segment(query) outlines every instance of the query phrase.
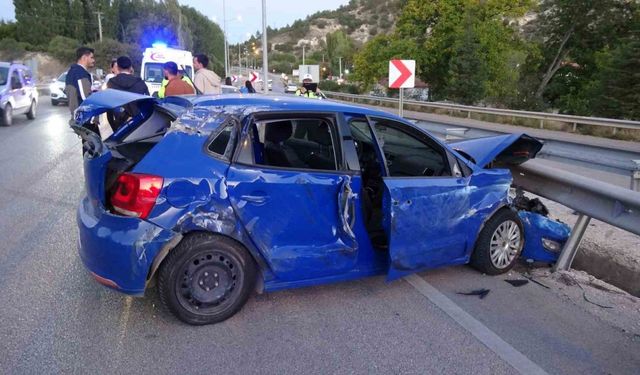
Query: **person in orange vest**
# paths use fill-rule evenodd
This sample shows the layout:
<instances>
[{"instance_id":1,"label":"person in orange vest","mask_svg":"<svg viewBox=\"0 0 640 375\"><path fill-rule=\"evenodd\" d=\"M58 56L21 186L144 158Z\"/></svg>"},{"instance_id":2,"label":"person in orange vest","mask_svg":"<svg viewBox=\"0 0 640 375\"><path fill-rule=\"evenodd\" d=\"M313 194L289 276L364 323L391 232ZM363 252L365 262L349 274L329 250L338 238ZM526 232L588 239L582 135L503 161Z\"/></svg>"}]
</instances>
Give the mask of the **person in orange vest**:
<instances>
[{"instance_id":1,"label":"person in orange vest","mask_svg":"<svg viewBox=\"0 0 640 375\"><path fill-rule=\"evenodd\" d=\"M168 81L165 87L164 94L163 96L190 95L196 94L195 93L194 87L190 84L186 82L182 76L178 74L178 68L176 62L168 61L163 66L164 74Z\"/></svg>"}]
</instances>

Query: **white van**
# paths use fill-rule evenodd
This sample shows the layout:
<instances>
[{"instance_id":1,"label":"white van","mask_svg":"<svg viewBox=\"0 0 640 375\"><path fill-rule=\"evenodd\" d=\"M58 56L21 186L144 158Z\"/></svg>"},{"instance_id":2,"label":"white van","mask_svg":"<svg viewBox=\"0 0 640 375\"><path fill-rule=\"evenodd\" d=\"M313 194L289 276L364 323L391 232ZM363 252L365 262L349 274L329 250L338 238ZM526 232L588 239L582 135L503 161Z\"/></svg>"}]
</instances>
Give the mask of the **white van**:
<instances>
[{"instance_id":1,"label":"white van","mask_svg":"<svg viewBox=\"0 0 640 375\"><path fill-rule=\"evenodd\" d=\"M193 79L193 57L191 52L167 47L160 44L155 44L150 48L146 48L143 57L141 69L141 76L148 88L151 95L155 94L160 89L162 81L164 77L163 70L163 63L170 61L175 62L180 70L184 70L189 77Z\"/></svg>"}]
</instances>

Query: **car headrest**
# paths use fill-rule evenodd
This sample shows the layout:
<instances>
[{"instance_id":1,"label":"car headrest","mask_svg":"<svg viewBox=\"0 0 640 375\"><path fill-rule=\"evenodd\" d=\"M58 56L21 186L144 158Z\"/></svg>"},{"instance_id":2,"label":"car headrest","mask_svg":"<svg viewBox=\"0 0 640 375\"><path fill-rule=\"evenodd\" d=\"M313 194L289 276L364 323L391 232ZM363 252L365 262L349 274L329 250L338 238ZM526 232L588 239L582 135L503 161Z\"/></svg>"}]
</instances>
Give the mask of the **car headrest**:
<instances>
[{"instance_id":1,"label":"car headrest","mask_svg":"<svg viewBox=\"0 0 640 375\"><path fill-rule=\"evenodd\" d=\"M290 121L281 121L267 124L265 131L265 141L275 143L279 143L284 141L290 138L292 134L293 129L292 125Z\"/></svg>"}]
</instances>

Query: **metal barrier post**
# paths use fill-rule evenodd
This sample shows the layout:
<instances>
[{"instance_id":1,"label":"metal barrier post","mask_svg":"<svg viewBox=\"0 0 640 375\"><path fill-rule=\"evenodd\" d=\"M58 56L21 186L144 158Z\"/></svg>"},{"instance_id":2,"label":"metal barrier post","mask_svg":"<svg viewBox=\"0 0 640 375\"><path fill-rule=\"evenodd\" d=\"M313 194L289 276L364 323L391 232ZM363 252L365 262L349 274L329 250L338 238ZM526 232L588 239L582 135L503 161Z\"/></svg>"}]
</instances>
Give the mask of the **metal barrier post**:
<instances>
[{"instance_id":1,"label":"metal barrier post","mask_svg":"<svg viewBox=\"0 0 640 375\"><path fill-rule=\"evenodd\" d=\"M636 191L640 191L640 160L631 160L634 162L635 166L635 170L632 170L631 176L630 189Z\"/></svg>"},{"instance_id":2,"label":"metal barrier post","mask_svg":"<svg viewBox=\"0 0 640 375\"><path fill-rule=\"evenodd\" d=\"M579 214L577 221L572 230L569 238L565 244L559 257L559 258L553 268L553 272L561 270L568 270L571 266L576 254L581 241L591 219L592 218L583 214Z\"/></svg>"}]
</instances>

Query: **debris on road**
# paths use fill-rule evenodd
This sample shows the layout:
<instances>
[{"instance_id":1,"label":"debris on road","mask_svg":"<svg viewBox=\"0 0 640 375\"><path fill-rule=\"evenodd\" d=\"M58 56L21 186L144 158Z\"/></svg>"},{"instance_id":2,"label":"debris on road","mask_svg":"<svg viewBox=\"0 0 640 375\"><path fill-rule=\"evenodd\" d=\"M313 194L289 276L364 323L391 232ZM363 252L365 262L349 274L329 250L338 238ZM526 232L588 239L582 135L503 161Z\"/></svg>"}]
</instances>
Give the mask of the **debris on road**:
<instances>
[{"instance_id":1,"label":"debris on road","mask_svg":"<svg viewBox=\"0 0 640 375\"><path fill-rule=\"evenodd\" d=\"M515 287L520 287L524 285L528 284L529 281L528 280L516 279L505 279L504 281L510 284Z\"/></svg>"},{"instance_id":2,"label":"debris on road","mask_svg":"<svg viewBox=\"0 0 640 375\"><path fill-rule=\"evenodd\" d=\"M489 294L490 290L488 289L483 288L481 289L474 290L470 292L457 292L457 294L471 296L479 296L480 299L483 299Z\"/></svg>"},{"instance_id":3,"label":"debris on road","mask_svg":"<svg viewBox=\"0 0 640 375\"><path fill-rule=\"evenodd\" d=\"M634 296L583 271L575 270L553 272L548 268L527 269L520 269L524 276L531 281L540 284L537 280L544 280L544 287L563 298L568 300L593 315L626 332L633 334L640 334L640 298Z\"/></svg>"}]
</instances>

